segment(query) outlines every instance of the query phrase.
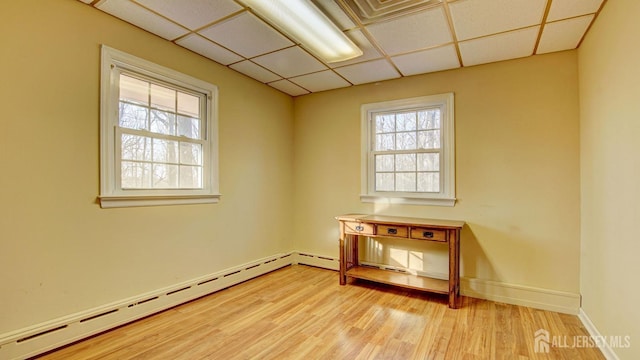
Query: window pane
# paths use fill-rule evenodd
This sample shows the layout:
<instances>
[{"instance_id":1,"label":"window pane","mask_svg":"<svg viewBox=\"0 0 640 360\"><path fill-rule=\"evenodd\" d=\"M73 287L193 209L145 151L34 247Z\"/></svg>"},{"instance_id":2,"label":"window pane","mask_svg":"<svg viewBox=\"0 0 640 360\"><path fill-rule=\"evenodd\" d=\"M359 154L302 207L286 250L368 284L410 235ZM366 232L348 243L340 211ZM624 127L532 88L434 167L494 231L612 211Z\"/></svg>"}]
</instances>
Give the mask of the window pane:
<instances>
[{"instance_id":1,"label":"window pane","mask_svg":"<svg viewBox=\"0 0 640 360\"><path fill-rule=\"evenodd\" d=\"M423 153L417 155L418 157L417 171L438 171L441 169L439 168L440 154L438 153Z\"/></svg>"},{"instance_id":2,"label":"window pane","mask_svg":"<svg viewBox=\"0 0 640 360\"><path fill-rule=\"evenodd\" d=\"M122 74L120 76L120 84L119 88L120 94L120 100L123 100L144 105L147 105L149 101L149 83L145 81L139 80L129 76Z\"/></svg>"},{"instance_id":3,"label":"window pane","mask_svg":"<svg viewBox=\"0 0 640 360\"><path fill-rule=\"evenodd\" d=\"M404 133L396 133L396 150L411 150L416 149L416 132L406 132Z\"/></svg>"},{"instance_id":4,"label":"window pane","mask_svg":"<svg viewBox=\"0 0 640 360\"><path fill-rule=\"evenodd\" d=\"M151 188L151 165L147 163L142 163L127 161L122 161L121 166L121 187L124 189L134 189Z\"/></svg>"},{"instance_id":5,"label":"window pane","mask_svg":"<svg viewBox=\"0 0 640 360\"><path fill-rule=\"evenodd\" d=\"M427 131L418 131L418 148L425 149L438 149L441 147L440 140L440 130L431 130Z\"/></svg>"},{"instance_id":6,"label":"window pane","mask_svg":"<svg viewBox=\"0 0 640 360\"><path fill-rule=\"evenodd\" d=\"M134 160L151 161L151 138L127 134L122 134L121 139L121 153L122 159L127 160Z\"/></svg>"},{"instance_id":7,"label":"window pane","mask_svg":"<svg viewBox=\"0 0 640 360\"><path fill-rule=\"evenodd\" d=\"M161 134L170 135L175 135L175 114L164 111L156 110L151 109L151 114L150 131Z\"/></svg>"},{"instance_id":8,"label":"window pane","mask_svg":"<svg viewBox=\"0 0 640 360\"><path fill-rule=\"evenodd\" d=\"M176 91L172 89L161 86L155 84L151 84L151 106L157 108L174 112L176 111Z\"/></svg>"},{"instance_id":9,"label":"window pane","mask_svg":"<svg viewBox=\"0 0 640 360\"><path fill-rule=\"evenodd\" d=\"M125 128L135 129L142 130L147 130L148 118L148 112L147 108L136 105L120 102L119 107L119 126Z\"/></svg>"},{"instance_id":10,"label":"window pane","mask_svg":"<svg viewBox=\"0 0 640 360\"><path fill-rule=\"evenodd\" d=\"M396 164L396 171L416 171L416 154L400 154L395 156Z\"/></svg>"},{"instance_id":11,"label":"window pane","mask_svg":"<svg viewBox=\"0 0 640 360\"><path fill-rule=\"evenodd\" d=\"M202 188L202 168L198 166L180 166L180 188Z\"/></svg>"},{"instance_id":12,"label":"window pane","mask_svg":"<svg viewBox=\"0 0 640 360\"><path fill-rule=\"evenodd\" d=\"M394 155L376 155L375 158L375 165L376 171L381 172L394 171Z\"/></svg>"},{"instance_id":13,"label":"window pane","mask_svg":"<svg viewBox=\"0 0 640 360\"><path fill-rule=\"evenodd\" d=\"M376 142L375 147L377 151L390 150L394 150L395 148L395 134L391 133L393 134L382 134L376 135Z\"/></svg>"},{"instance_id":14,"label":"window pane","mask_svg":"<svg viewBox=\"0 0 640 360\"><path fill-rule=\"evenodd\" d=\"M184 114L192 116L198 118L200 117L200 98L196 96L191 95L180 92L176 95L178 96L178 112Z\"/></svg>"},{"instance_id":15,"label":"window pane","mask_svg":"<svg viewBox=\"0 0 640 360\"><path fill-rule=\"evenodd\" d=\"M180 164L198 165L202 165L202 145L182 142L180 144Z\"/></svg>"},{"instance_id":16,"label":"window pane","mask_svg":"<svg viewBox=\"0 0 640 360\"><path fill-rule=\"evenodd\" d=\"M177 126L178 136L185 136L189 138L196 139L201 139L200 124L200 120L194 118L186 117L178 115Z\"/></svg>"},{"instance_id":17,"label":"window pane","mask_svg":"<svg viewBox=\"0 0 640 360\"><path fill-rule=\"evenodd\" d=\"M400 132L401 131L411 131L416 130L416 112L411 112L409 113L400 113L396 115L396 131Z\"/></svg>"},{"instance_id":18,"label":"window pane","mask_svg":"<svg viewBox=\"0 0 640 360\"><path fill-rule=\"evenodd\" d=\"M178 141L173 141L161 139L153 139L153 161L157 162L178 163Z\"/></svg>"},{"instance_id":19,"label":"window pane","mask_svg":"<svg viewBox=\"0 0 640 360\"><path fill-rule=\"evenodd\" d=\"M441 127L440 122L440 109L431 109L418 112L418 129L422 130L433 129L438 129Z\"/></svg>"},{"instance_id":20,"label":"window pane","mask_svg":"<svg viewBox=\"0 0 640 360\"><path fill-rule=\"evenodd\" d=\"M416 173L396 173L396 191L416 192Z\"/></svg>"},{"instance_id":21,"label":"window pane","mask_svg":"<svg viewBox=\"0 0 640 360\"><path fill-rule=\"evenodd\" d=\"M395 190L394 181L394 173L376 173L376 186L375 184L376 191L393 191Z\"/></svg>"},{"instance_id":22,"label":"window pane","mask_svg":"<svg viewBox=\"0 0 640 360\"><path fill-rule=\"evenodd\" d=\"M160 164L153 164L153 188L176 188L179 186L178 175L178 165Z\"/></svg>"},{"instance_id":23,"label":"window pane","mask_svg":"<svg viewBox=\"0 0 640 360\"><path fill-rule=\"evenodd\" d=\"M385 133L394 132L395 130L395 115L391 114L392 115L377 115L375 116L376 126L376 133Z\"/></svg>"},{"instance_id":24,"label":"window pane","mask_svg":"<svg viewBox=\"0 0 640 360\"><path fill-rule=\"evenodd\" d=\"M434 172L432 173L418 173L418 191L425 192L440 192L440 187L439 183L440 177L440 172Z\"/></svg>"}]
</instances>

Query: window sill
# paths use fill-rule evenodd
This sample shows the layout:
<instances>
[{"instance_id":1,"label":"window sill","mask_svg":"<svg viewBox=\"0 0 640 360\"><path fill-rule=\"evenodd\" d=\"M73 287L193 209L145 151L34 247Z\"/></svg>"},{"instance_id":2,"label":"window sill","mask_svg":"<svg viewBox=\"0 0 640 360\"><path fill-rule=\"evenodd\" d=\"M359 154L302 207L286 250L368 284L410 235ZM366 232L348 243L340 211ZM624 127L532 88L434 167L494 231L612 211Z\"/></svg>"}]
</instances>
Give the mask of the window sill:
<instances>
[{"instance_id":1,"label":"window sill","mask_svg":"<svg viewBox=\"0 0 640 360\"><path fill-rule=\"evenodd\" d=\"M413 205L424 205L445 206L454 207L456 200L455 198L432 198L410 197L391 197L371 195L360 195L361 202L374 203L394 204Z\"/></svg>"},{"instance_id":2,"label":"window sill","mask_svg":"<svg viewBox=\"0 0 640 360\"><path fill-rule=\"evenodd\" d=\"M203 204L209 204L218 203L221 196L219 193L214 195L178 195L156 196L102 196L98 197L101 208L112 208L135 207L157 206L174 205Z\"/></svg>"}]
</instances>

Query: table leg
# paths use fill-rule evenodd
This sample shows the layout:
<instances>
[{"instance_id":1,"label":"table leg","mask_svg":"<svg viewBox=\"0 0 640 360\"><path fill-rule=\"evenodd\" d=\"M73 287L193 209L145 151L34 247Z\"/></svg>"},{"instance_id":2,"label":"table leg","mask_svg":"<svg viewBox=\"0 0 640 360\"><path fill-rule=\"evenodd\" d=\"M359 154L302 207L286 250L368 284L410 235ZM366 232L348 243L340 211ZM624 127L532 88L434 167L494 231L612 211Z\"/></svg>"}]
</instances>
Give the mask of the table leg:
<instances>
[{"instance_id":1,"label":"table leg","mask_svg":"<svg viewBox=\"0 0 640 360\"><path fill-rule=\"evenodd\" d=\"M346 283L346 258L345 253L346 249L345 244L345 239L343 234L339 240L339 263L340 261L339 268L340 266L339 273L339 281L340 285L345 285Z\"/></svg>"},{"instance_id":2,"label":"table leg","mask_svg":"<svg viewBox=\"0 0 640 360\"><path fill-rule=\"evenodd\" d=\"M459 266L459 236L460 234L458 229L448 230L449 254L449 307L455 309L459 308L460 304L460 289Z\"/></svg>"}]
</instances>

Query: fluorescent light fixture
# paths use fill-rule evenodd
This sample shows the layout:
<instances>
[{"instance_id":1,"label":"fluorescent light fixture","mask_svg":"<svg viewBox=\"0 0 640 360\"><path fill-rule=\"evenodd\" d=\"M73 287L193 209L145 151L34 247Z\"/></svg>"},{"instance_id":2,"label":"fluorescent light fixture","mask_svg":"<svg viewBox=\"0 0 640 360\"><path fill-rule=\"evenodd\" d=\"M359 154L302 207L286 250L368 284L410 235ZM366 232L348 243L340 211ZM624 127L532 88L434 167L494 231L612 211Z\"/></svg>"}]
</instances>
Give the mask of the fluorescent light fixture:
<instances>
[{"instance_id":1,"label":"fluorescent light fixture","mask_svg":"<svg viewBox=\"0 0 640 360\"><path fill-rule=\"evenodd\" d=\"M249 7L257 14L267 20L281 31L291 37L312 53L328 63L348 60L363 55L362 51L325 15L309 0L239 0Z\"/></svg>"}]
</instances>

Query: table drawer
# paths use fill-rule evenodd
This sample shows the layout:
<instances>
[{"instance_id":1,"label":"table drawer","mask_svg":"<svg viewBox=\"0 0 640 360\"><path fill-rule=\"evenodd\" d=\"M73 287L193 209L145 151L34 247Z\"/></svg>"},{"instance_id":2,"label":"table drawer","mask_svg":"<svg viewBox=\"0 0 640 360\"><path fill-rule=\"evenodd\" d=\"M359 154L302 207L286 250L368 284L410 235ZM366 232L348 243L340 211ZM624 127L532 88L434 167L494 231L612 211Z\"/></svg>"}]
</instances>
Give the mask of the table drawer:
<instances>
[{"instance_id":1,"label":"table drawer","mask_svg":"<svg viewBox=\"0 0 640 360\"><path fill-rule=\"evenodd\" d=\"M344 229L345 233L349 234L353 234L374 235L375 233L375 228L373 224L356 222L344 222Z\"/></svg>"},{"instance_id":2,"label":"table drawer","mask_svg":"<svg viewBox=\"0 0 640 360\"><path fill-rule=\"evenodd\" d=\"M408 227L404 226L379 225L377 227L377 235L379 236L402 237L408 237Z\"/></svg>"},{"instance_id":3,"label":"table drawer","mask_svg":"<svg viewBox=\"0 0 640 360\"><path fill-rule=\"evenodd\" d=\"M447 241L446 235L446 231L426 228L415 227L411 229L411 238L416 239L428 240L435 241L439 241L443 242Z\"/></svg>"}]
</instances>

